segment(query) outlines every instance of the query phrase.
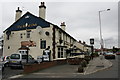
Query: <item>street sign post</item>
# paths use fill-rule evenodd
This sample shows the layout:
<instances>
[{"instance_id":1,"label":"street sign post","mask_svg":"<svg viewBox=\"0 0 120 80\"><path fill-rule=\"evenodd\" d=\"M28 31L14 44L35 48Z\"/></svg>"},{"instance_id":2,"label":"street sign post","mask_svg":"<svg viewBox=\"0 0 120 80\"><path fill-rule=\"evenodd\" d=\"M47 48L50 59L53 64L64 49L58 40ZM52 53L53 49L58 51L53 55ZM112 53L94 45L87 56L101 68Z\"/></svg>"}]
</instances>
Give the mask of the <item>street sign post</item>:
<instances>
[{"instance_id":1,"label":"street sign post","mask_svg":"<svg viewBox=\"0 0 120 80\"><path fill-rule=\"evenodd\" d=\"M93 47L94 43L94 38L92 38L90 39L91 49L91 57L93 60L93 55L94 45Z\"/></svg>"}]
</instances>

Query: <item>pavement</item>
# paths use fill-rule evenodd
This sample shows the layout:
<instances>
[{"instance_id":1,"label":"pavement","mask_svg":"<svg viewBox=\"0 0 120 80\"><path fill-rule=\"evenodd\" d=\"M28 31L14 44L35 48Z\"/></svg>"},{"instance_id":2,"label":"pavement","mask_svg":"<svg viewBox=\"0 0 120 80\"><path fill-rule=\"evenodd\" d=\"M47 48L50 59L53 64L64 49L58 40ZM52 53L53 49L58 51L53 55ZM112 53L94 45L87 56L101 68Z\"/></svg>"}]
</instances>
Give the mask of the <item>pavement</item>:
<instances>
[{"instance_id":1,"label":"pavement","mask_svg":"<svg viewBox=\"0 0 120 80\"><path fill-rule=\"evenodd\" d=\"M90 61L88 65L85 69L84 75L85 75L97 72L98 71L99 71L112 67L113 63L112 65L112 62L111 62L103 57L104 56L100 57L102 56L98 57L92 58L94 59Z\"/></svg>"},{"instance_id":2,"label":"pavement","mask_svg":"<svg viewBox=\"0 0 120 80\"><path fill-rule=\"evenodd\" d=\"M111 63L110 61L103 58L101 60L101 57L95 57L95 59L94 57L92 61L91 59L87 67L85 67L84 71L85 69L84 73L79 73L77 72L78 68L79 65L68 65L70 64L61 65L49 68L42 70L32 73L26 75L22 74L10 77L9 79L18 78L42 78L46 77L50 78L50 77L54 78L58 77L56 78L66 77L70 77L68 78L72 77L71 78L76 76L77 75L86 75L94 73L102 70L107 69L111 67L112 67L113 63L112 65L112 61Z\"/></svg>"}]
</instances>

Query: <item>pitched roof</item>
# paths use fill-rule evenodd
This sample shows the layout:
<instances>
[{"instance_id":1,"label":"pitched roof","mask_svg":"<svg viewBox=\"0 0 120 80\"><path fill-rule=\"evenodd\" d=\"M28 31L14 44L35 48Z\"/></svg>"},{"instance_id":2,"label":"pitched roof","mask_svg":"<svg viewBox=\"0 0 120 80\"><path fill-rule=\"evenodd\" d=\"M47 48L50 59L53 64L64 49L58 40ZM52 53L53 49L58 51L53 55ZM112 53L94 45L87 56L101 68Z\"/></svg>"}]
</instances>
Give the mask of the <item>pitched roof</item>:
<instances>
[{"instance_id":1,"label":"pitched roof","mask_svg":"<svg viewBox=\"0 0 120 80\"><path fill-rule=\"evenodd\" d=\"M30 29L34 29L38 26L44 27L43 28L51 26L50 25L50 23L39 17L35 16L29 12L28 12L25 14L19 19L15 22L8 28L4 31L16 31ZM26 26L27 23L27 28Z\"/></svg>"},{"instance_id":2,"label":"pitched roof","mask_svg":"<svg viewBox=\"0 0 120 80\"><path fill-rule=\"evenodd\" d=\"M49 22L41 18L36 16L29 12L26 13L20 18L9 27L4 31L5 33L5 31L9 32L13 31L17 31L29 29L34 29L38 26L41 26L43 28L50 27L50 23L51 24L55 27L59 29L64 33L68 35L68 36L72 38L76 41L78 41L76 39L71 36L66 32L56 25ZM28 25L29 26L26 26L26 22Z\"/></svg>"}]
</instances>

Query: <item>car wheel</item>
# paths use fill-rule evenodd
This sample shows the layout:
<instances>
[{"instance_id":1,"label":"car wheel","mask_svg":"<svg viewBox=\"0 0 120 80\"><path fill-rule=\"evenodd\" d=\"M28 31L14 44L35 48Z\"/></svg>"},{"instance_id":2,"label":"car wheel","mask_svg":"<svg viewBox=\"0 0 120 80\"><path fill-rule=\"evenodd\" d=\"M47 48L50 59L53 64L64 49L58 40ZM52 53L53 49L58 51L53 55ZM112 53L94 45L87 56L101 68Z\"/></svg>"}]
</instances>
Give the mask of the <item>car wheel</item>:
<instances>
[{"instance_id":1,"label":"car wheel","mask_svg":"<svg viewBox=\"0 0 120 80\"><path fill-rule=\"evenodd\" d=\"M7 63L6 62L5 67L8 67L10 65Z\"/></svg>"}]
</instances>

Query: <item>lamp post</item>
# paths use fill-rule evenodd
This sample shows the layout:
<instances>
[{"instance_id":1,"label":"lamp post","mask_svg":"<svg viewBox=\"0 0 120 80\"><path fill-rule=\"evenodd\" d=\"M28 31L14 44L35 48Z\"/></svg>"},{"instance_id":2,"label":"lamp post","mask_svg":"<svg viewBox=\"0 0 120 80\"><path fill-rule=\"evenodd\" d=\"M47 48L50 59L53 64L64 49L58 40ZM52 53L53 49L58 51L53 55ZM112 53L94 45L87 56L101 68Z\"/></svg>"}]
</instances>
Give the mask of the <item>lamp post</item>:
<instances>
[{"instance_id":1,"label":"lamp post","mask_svg":"<svg viewBox=\"0 0 120 80\"><path fill-rule=\"evenodd\" d=\"M105 11L109 11L111 9L106 9L108 10L103 10L99 11L99 20L100 32L100 41L101 49L101 53L103 53L103 46L104 48L103 43L102 33L101 26L101 14L100 13Z\"/></svg>"}]
</instances>

